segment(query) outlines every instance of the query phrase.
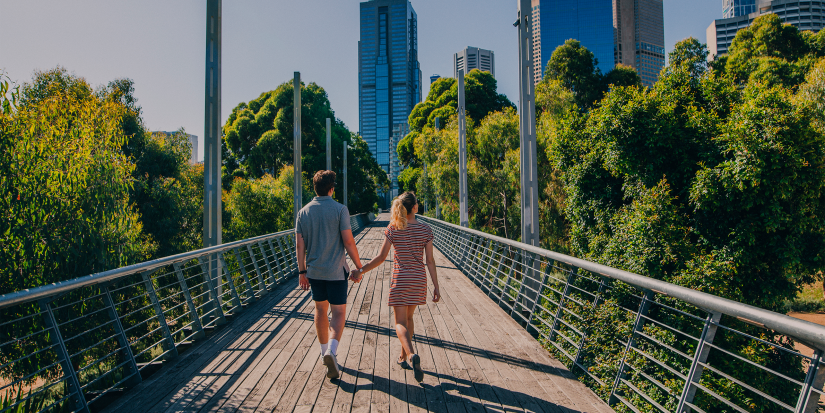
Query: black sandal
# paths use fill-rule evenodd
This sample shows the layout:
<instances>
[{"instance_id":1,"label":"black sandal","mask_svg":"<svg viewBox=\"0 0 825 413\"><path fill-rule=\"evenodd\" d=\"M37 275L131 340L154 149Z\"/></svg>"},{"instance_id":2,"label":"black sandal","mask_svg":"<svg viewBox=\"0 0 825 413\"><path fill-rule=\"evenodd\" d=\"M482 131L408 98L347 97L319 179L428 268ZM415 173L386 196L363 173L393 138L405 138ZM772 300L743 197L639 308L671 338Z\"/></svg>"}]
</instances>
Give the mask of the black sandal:
<instances>
[{"instance_id":1,"label":"black sandal","mask_svg":"<svg viewBox=\"0 0 825 413\"><path fill-rule=\"evenodd\" d=\"M396 362L402 369L406 369L404 370L410 369L410 367L406 360L401 360L397 359Z\"/></svg>"},{"instance_id":2,"label":"black sandal","mask_svg":"<svg viewBox=\"0 0 825 413\"><path fill-rule=\"evenodd\" d=\"M424 372L421 367L421 363L420 358L417 354L413 354L410 361L412 362L414 373L415 380L419 382L423 381Z\"/></svg>"}]
</instances>

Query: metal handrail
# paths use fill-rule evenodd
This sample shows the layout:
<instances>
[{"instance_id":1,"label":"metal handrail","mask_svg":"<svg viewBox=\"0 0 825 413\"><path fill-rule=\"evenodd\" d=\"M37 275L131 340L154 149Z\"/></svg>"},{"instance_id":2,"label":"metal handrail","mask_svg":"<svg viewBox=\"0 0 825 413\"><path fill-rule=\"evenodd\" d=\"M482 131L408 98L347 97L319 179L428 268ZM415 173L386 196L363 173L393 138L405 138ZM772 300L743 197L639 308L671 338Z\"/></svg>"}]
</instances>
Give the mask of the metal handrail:
<instances>
[{"instance_id":1,"label":"metal handrail","mask_svg":"<svg viewBox=\"0 0 825 413\"><path fill-rule=\"evenodd\" d=\"M728 299L648 277L555 252L457 225L438 220L439 224L506 245L560 262L610 278L625 282L634 286L666 295L704 309L718 312L757 323L780 334L796 338L821 350L825 350L825 326L817 324ZM419 217L426 222L438 221L428 217Z\"/></svg>"},{"instance_id":2,"label":"metal handrail","mask_svg":"<svg viewBox=\"0 0 825 413\"><path fill-rule=\"evenodd\" d=\"M60 409L67 401L75 411L86 412L107 393L134 386L142 381L142 374L149 365L176 357L180 346L205 337L208 329L229 322L231 316L297 273L294 230L287 230L149 261L0 296L0 375L0 393L17 393L15 402L0 411L2 413L36 398L47 406L43 411ZM354 232L375 220L372 214L360 214L349 217Z\"/></svg>"},{"instance_id":3,"label":"metal handrail","mask_svg":"<svg viewBox=\"0 0 825 413\"><path fill-rule=\"evenodd\" d=\"M434 244L469 278L537 338L573 372L612 405L638 412L733 412L762 411L817 412L825 381L825 327L713 295L423 216L421 220L432 226L435 235ZM794 349L782 337L789 338L813 348L812 357Z\"/></svg>"}]
</instances>

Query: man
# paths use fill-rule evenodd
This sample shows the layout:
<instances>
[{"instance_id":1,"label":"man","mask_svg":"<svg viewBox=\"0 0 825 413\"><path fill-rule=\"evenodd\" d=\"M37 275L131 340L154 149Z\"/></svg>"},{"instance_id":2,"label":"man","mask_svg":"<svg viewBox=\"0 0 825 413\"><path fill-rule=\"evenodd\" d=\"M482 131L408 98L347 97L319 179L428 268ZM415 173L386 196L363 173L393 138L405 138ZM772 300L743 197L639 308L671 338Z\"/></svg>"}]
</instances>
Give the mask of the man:
<instances>
[{"instance_id":1,"label":"man","mask_svg":"<svg viewBox=\"0 0 825 413\"><path fill-rule=\"evenodd\" d=\"M315 305L314 322L324 364L327 368L327 378L335 379L340 376L340 370L337 360L337 348L345 326L349 268L346 262L345 251L358 269L362 267L351 228L350 217L347 207L335 201L332 197L334 191L336 175L333 171L323 170L317 172L313 178L314 190L317 196L298 212L296 220L296 247L299 272L299 286L305 290L310 289ZM331 310L331 321L327 316Z\"/></svg>"}]
</instances>

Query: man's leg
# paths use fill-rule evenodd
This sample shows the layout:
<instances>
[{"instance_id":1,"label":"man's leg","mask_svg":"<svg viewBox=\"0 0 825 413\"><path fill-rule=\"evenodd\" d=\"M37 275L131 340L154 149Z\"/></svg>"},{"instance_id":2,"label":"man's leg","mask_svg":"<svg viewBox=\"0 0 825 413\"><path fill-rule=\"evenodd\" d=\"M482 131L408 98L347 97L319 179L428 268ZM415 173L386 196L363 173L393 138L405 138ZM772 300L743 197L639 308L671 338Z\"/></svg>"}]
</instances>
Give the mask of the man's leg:
<instances>
[{"instance_id":1,"label":"man's leg","mask_svg":"<svg viewBox=\"0 0 825 413\"><path fill-rule=\"evenodd\" d=\"M319 343L322 345L322 349L325 350L329 340L330 324L328 316L329 305L328 301L315 301L314 322Z\"/></svg>"},{"instance_id":2,"label":"man's leg","mask_svg":"<svg viewBox=\"0 0 825 413\"><path fill-rule=\"evenodd\" d=\"M327 282L329 295L329 306L331 309L331 320L329 324L328 336L330 337L328 350L324 356L324 363L327 367L327 377L333 379L340 377L340 370L337 361L337 347L342 336L346 320L346 304L348 284L346 279L342 280Z\"/></svg>"},{"instance_id":3,"label":"man's leg","mask_svg":"<svg viewBox=\"0 0 825 413\"><path fill-rule=\"evenodd\" d=\"M331 305L331 320L329 324L329 333L332 338L340 342L345 326L346 318L346 304L341 305Z\"/></svg>"}]
</instances>

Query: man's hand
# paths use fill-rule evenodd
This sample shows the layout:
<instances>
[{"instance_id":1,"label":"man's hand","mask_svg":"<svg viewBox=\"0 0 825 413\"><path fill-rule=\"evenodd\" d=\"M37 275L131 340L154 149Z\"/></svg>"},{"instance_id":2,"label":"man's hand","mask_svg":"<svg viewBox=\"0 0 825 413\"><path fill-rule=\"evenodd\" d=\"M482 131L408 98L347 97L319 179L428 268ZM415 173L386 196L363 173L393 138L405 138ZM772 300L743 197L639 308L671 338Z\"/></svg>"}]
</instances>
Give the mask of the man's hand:
<instances>
[{"instance_id":1,"label":"man's hand","mask_svg":"<svg viewBox=\"0 0 825 413\"><path fill-rule=\"evenodd\" d=\"M363 275L359 269L355 269L350 272L350 275L349 279L354 282L357 283L361 281L363 277Z\"/></svg>"},{"instance_id":2,"label":"man's hand","mask_svg":"<svg viewBox=\"0 0 825 413\"><path fill-rule=\"evenodd\" d=\"M306 274L300 274L299 277L299 285L301 289L307 291L310 287L309 282L307 277Z\"/></svg>"}]
</instances>

